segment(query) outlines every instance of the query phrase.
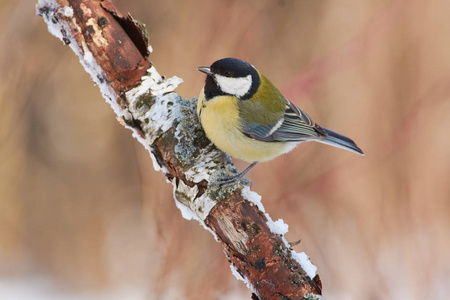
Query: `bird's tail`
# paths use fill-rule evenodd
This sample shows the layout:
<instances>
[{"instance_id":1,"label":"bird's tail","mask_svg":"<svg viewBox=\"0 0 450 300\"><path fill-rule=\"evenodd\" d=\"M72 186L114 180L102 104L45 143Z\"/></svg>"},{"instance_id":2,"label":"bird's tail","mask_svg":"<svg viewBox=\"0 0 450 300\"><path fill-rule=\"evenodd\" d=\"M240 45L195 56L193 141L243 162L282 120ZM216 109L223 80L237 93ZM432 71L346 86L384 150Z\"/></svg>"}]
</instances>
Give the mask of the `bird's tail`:
<instances>
[{"instance_id":1,"label":"bird's tail","mask_svg":"<svg viewBox=\"0 0 450 300\"><path fill-rule=\"evenodd\" d=\"M327 135L325 139L316 141L323 143L340 148L365 156L362 150L358 147L354 141L349 138L331 130L322 127L327 133Z\"/></svg>"}]
</instances>

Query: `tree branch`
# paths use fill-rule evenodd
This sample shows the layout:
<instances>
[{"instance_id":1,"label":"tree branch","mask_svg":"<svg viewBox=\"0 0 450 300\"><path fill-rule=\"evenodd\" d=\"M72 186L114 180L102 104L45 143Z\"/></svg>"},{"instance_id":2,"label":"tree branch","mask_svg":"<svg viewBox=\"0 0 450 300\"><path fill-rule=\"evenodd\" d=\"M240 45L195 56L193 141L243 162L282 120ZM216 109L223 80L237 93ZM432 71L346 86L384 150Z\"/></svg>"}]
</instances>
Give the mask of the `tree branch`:
<instances>
[{"instance_id":1,"label":"tree branch","mask_svg":"<svg viewBox=\"0 0 450 300\"><path fill-rule=\"evenodd\" d=\"M99 86L104 97L114 110L119 121L133 132L133 136L148 150L156 170L161 170L174 186L175 201L186 219L196 219L208 229L222 245L229 260L234 275L245 282L260 299L321 299L321 283L315 268L304 253L294 253L283 236L287 231L287 225L281 220L274 222L265 212L258 195L242 184L238 184L225 188L207 185L214 179L234 175L236 171L229 156L220 151L206 138L196 115L196 99L182 99L173 91L183 81L176 77L168 79L162 78L148 60L148 56L151 51L145 27L130 16L123 16L109 0L39 0L37 7L38 14L44 18L50 32L72 48L95 83Z\"/></svg>"}]
</instances>

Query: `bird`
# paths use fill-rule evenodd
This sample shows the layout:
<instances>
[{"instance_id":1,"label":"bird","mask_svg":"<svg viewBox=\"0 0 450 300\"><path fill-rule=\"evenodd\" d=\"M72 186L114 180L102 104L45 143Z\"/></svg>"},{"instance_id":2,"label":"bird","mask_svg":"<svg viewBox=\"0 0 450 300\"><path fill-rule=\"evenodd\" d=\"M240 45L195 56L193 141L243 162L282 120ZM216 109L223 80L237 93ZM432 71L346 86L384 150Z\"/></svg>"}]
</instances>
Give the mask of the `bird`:
<instances>
[{"instance_id":1,"label":"bird","mask_svg":"<svg viewBox=\"0 0 450 300\"><path fill-rule=\"evenodd\" d=\"M198 98L197 109L197 114L203 129L211 142L222 151L234 157L251 163L244 171L233 176L218 180L213 184L232 184L242 180L247 173L259 162L268 161L293 149L301 142L314 141L344 149L364 156L363 151L349 138L336 132L320 126L316 123L304 112L281 94L274 84L255 68L251 63L235 58L224 58L216 61L209 66L197 67L199 71L206 74L206 80Z\"/></svg>"}]
</instances>

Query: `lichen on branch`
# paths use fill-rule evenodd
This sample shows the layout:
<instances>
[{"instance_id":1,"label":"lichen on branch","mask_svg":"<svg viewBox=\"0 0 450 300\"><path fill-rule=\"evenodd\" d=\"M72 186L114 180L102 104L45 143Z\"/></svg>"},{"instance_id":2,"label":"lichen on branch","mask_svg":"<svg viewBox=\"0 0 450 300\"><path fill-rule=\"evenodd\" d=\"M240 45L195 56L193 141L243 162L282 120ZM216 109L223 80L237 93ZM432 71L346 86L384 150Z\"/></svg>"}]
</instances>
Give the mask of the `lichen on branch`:
<instances>
[{"instance_id":1,"label":"lichen on branch","mask_svg":"<svg viewBox=\"0 0 450 300\"><path fill-rule=\"evenodd\" d=\"M321 283L315 268L304 253L297 254L291 249L284 236L288 226L281 220L274 222L264 210L259 195L240 183L226 187L207 184L217 179L236 174L236 170L229 156L220 151L206 138L196 114L196 99L184 99L175 93L175 89L182 81L179 77L163 78L147 58L151 51L145 27L129 15L123 16L109 0L39 0L37 7L38 14L44 18L50 32L72 48L93 80L99 87L103 96L113 109L120 123L132 131L132 135L149 151L155 170L161 171L173 185L175 201L185 218L198 220L222 245L236 277L245 281L247 285L260 299L319 299L321 292Z\"/></svg>"}]
</instances>

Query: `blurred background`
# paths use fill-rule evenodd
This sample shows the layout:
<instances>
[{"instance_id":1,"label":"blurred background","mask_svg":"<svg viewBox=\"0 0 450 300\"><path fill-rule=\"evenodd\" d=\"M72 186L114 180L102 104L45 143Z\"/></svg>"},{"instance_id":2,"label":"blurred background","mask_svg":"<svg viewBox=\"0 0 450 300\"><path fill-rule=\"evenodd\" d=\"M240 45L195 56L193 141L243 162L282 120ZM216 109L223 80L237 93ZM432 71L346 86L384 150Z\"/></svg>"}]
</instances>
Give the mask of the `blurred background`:
<instances>
[{"instance_id":1,"label":"blurred background","mask_svg":"<svg viewBox=\"0 0 450 300\"><path fill-rule=\"evenodd\" d=\"M191 98L198 95L205 77L195 69L223 57L237 57L251 62L278 86L285 96L302 108L318 123L351 137L366 153L365 157L316 143L303 144L290 153L270 162L260 164L248 175L273 219L282 218L289 226L288 241L302 240L294 249L308 254L318 268L326 299L447 299L450 289L450 23L450 2L446 0L356 0L328 1L281 0L215 1L201 0L185 1L113 0L123 13L128 12L147 25L154 53L149 57L162 75L182 77L185 81L177 91L184 97ZM161 173L154 172L148 153L116 120L113 112L69 48L50 35L42 18L35 16L35 0L1 0L0 8L0 299L250 299L250 291L232 275L221 247L197 222L184 220L174 204L171 188ZM247 165L238 161L237 166L242 170Z\"/></svg>"}]
</instances>

